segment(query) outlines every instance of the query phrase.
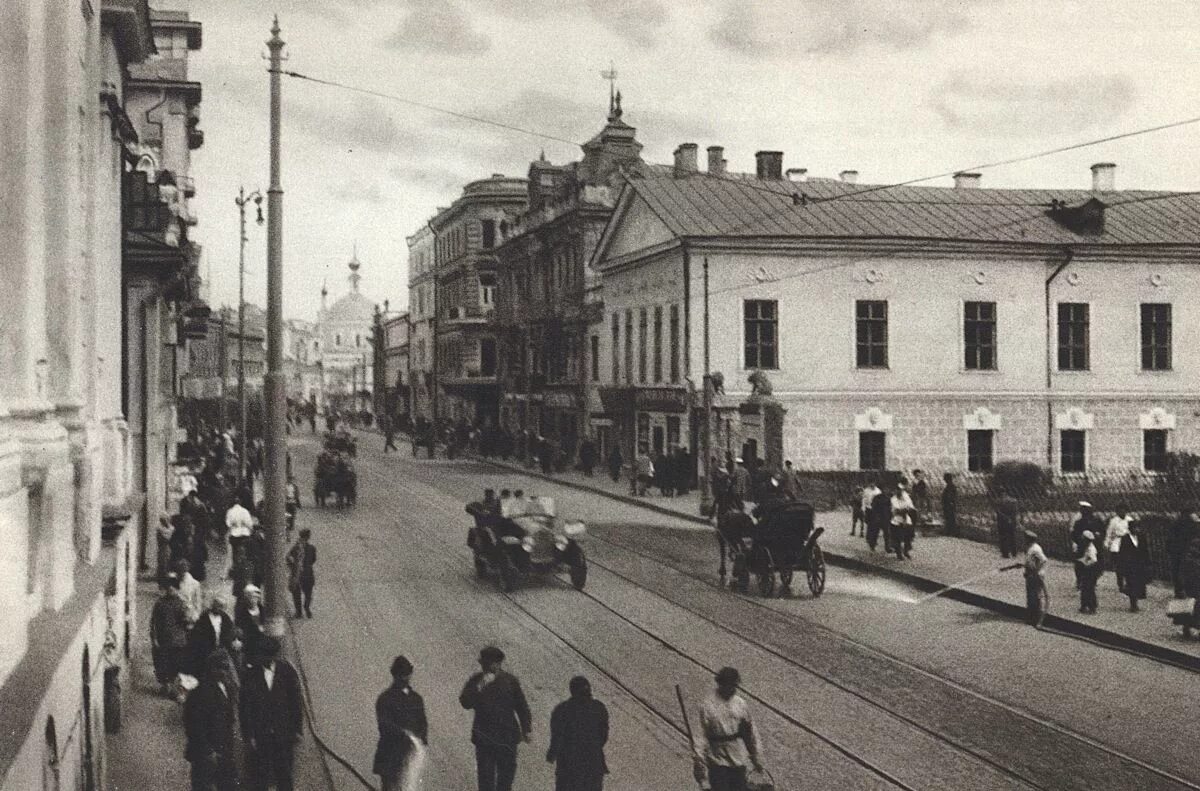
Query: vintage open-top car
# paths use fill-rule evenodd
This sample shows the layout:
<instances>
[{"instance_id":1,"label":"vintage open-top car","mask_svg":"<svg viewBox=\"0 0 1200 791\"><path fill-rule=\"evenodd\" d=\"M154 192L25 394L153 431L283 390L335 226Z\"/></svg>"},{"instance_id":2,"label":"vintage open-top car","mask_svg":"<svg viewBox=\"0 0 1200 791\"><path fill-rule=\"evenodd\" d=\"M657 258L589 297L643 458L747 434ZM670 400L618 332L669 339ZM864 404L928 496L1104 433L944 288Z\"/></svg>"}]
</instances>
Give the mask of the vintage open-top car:
<instances>
[{"instance_id":1,"label":"vintage open-top car","mask_svg":"<svg viewBox=\"0 0 1200 791\"><path fill-rule=\"evenodd\" d=\"M484 515L476 517L476 526L471 528L468 535L468 544L473 552L476 572L481 578L491 573L497 574L504 592L512 591L522 577L534 574L545 575L555 573L565 567L575 588L582 591L587 580L587 563L585 554L579 542L585 532L583 522L564 520L556 516L553 499L533 496L503 501L499 515Z\"/></svg>"}]
</instances>

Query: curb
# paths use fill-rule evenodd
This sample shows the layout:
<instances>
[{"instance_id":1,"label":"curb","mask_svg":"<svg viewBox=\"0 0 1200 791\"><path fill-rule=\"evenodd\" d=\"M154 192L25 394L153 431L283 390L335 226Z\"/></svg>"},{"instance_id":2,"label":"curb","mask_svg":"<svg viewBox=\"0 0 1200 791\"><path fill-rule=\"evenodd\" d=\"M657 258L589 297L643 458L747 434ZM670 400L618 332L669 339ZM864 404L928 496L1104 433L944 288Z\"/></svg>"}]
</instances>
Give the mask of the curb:
<instances>
[{"instance_id":1,"label":"curb","mask_svg":"<svg viewBox=\"0 0 1200 791\"><path fill-rule=\"evenodd\" d=\"M1097 627L1047 612L1040 629L1087 641L1128 653L1146 657L1200 674L1200 656ZM698 515L690 515L631 496L618 494L571 480L559 478L513 464L464 453L462 457L484 464L601 496L613 500L702 525L711 525L711 521ZM928 593L942 590L946 584L910 572L874 564L855 557L825 550L824 557L832 565L857 571L883 575ZM959 588L950 588L940 596L994 612L1019 621L1025 618L1024 606Z\"/></svg>"}]
</instances>

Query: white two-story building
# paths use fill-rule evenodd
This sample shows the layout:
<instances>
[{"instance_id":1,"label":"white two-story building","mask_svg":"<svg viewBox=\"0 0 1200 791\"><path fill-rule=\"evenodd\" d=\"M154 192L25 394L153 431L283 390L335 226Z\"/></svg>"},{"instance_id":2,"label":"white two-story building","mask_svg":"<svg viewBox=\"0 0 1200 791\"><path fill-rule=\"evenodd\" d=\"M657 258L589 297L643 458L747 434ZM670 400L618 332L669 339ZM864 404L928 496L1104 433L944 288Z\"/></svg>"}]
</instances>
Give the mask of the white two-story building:
<instances>
[{"instance_id":1,"label":"white two-story building","mask_svg":"<svg viewBox=\"0 0 1200 791\"><path fill-rule=\"evenodd\" d=\"M837 180L784 178L780 152L759 152L757 177L725 174L721 149L709 149L709 173L697 172L695 145L679 147L674 176L631 179L591 263L602 275L606 327L598 338L602 358L593 378L629 448L700 447L701 401L707 347L708 370L722 375L725 390L715 398L712 453L753 454L811 469L926 469L984 473L1000 460L1026 460L1069 474L1121 468L1160 470L1169 451L1200 449L1200 258L1200 195L1115 190L1113 164L1092 167L1092 189L981 189L978 174L958 174L954 187L874 187L856 184L852 171ZM751 404L748 376L762 370L786 414L774 440Z\"/></svg>"}]
</instances>

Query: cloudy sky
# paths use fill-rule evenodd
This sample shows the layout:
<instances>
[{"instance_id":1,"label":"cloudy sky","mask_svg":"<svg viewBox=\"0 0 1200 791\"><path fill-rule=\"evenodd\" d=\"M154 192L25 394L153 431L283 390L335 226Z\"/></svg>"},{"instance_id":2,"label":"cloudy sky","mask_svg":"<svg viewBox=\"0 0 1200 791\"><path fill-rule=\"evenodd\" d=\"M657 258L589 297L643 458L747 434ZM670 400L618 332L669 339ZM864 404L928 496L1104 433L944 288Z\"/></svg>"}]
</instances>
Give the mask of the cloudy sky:
<instances>
[{"instance_id":1,"label":"cloudy sky","mask_svg":"<svg viewBox=\"0 0 1200 791\"><path fill-rule=\"evenodd\" d=\"M1200 27L1200 4L1186 0L1045 2L1029 0L151 0L154 6L186 9L204 25L204 50L193 54L192 78L203 82L202 124L207 140L194 161L199 228L214 303L237 301L237 187L267 188L267 76L263 59L272 11L279 14L291 70L582 142L600 129L607 110L608 88L599 72L615 62L626 115L652 161L667 162L679 142L724 145L731 169L753 170L756 149L784 150L786 167L805 167L815 176L857 168L861 183L896 182L1199 115L1200 95L1194 34ZM421 110L390 100L291 79L284 79L285 301L288 316L313 317L326 279L334 298L347 290L345 265L356 242L367 294L396 307L406 304L406 238L457 195L465 182L495 173L523 175L542 149L554 163L575 159L579 148ZM1192 126L984 172L984 186L1088 187L1092 162L1118 162L1117 187L1200 190L1200 160L1193 154L1200 126ZM250 227L247 297L262 304L265 288L265 228Z\"/></svg>"}]
</instances>

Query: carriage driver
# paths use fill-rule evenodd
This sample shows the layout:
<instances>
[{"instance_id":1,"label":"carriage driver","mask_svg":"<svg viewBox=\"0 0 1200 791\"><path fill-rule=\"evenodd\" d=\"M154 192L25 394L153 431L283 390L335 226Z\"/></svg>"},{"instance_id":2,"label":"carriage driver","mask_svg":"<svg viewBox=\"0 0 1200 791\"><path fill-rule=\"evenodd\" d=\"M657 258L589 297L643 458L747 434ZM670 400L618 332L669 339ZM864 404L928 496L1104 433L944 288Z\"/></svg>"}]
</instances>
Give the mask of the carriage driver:
<instances>
[{"instance_id":1,"label":"carriage driver","mask_svg":"<svg viewBox=\"0 0 1200 791\"><path fill-rule=\"evenodd\" d=\"M732 667L723 667L715 674L716 688L700 705L701 736L694 745L694 776L699 783L707 776L711 791L746 791L749 765L757 771L762 771L756 732L745 699L736 692L740 681L740 673Z\"/></svg>"}]
</instances>

